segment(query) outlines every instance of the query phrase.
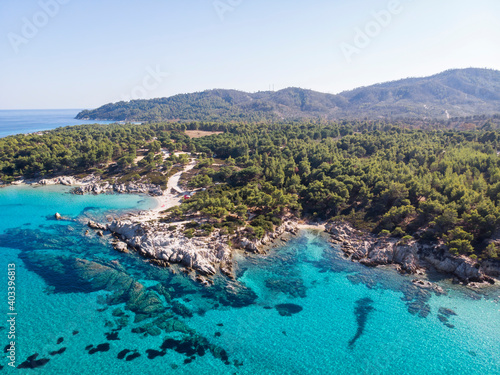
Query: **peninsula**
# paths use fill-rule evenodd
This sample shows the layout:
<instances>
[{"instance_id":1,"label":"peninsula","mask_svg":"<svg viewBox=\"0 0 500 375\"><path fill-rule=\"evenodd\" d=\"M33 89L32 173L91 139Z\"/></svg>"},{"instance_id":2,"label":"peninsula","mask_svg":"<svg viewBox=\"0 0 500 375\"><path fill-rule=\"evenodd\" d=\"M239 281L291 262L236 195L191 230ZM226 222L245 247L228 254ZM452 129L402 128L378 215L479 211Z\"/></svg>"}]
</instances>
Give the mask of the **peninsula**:
<instances>
[{"instance_id":1,"label":"peninsula","mask_svg":"<svg viewBox=\"0 0 500 375\"><path fill-rule=\"evenodd\" d=\"M232 249L239 248L258 253L284 232L294 233L300 222L328 222L326 228L343 244L347 255L368 265L397 263L403 271L412 273L431 266L448 273L464 282L489 281L498 276L498 239L497 224L499 217L496 176L500 175L496 151L499 139L496 130L444 131L403 128L386 123L369 121L354 123L213 124L209 123L81 126L48 131L41 135L24 135L0 139L3 150L3 181L17 183L22 176L44 183L83 184L73 190L76 194L117 192L146 193L160 197L158 208L151 213L141 214L91 226L114 235L116 248L122 251L136 250L157 265L180 264L202 282L210 283L209 276L220 271L232 278ZM56 174L73 176L48 179L44 176ZM195 138L190 135L196 132L204 136Z\"/></svg>"}]
</instances>

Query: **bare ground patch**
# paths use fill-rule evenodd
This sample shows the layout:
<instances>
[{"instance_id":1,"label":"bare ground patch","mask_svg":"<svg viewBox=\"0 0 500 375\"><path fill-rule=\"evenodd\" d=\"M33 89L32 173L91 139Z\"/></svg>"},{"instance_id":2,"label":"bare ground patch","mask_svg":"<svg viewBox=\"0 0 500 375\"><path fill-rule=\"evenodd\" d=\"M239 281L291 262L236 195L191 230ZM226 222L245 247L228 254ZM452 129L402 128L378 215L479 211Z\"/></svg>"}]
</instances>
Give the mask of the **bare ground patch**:
<instances>
[{"instance_id":1,"label":"bare ground patch","mask_svg":"<svg viewBox=\"0 0 500 375\"><path fill-rule=\"evenodd\" d=\"M222 134L224 132L218 131L211 131L193 130L187 130L186 129L185 134L191 138L199 138L212 135Z\"/></svg>"}]
</instances>

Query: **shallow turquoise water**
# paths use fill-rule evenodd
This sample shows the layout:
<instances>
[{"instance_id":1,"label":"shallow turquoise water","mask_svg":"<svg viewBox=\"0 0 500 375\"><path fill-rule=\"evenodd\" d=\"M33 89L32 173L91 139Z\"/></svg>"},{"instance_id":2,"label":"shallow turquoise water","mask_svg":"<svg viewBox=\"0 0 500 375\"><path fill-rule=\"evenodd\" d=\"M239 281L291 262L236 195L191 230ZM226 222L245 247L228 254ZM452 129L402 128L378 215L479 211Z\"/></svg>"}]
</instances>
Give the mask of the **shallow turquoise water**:
<instances>
[{"instance_id":1,"label":"shallow turquoise water","mask_svg":"<svg viewBox=\"0 0 500 375\"><path fill-rule=\"evenodd\" d=\"M493 289L480 293L451 285L444 279L439 283L449 291L447 295L414 296L410 277L401 276L390 269L371 269L347 261L319 235L305 232L266 256L236 257L239 285L220 277L215 287L206 289L179 275L150 266L134 254L123 254L113 251L107 242L93 234L84 237L85 225L79 221L53 221L55 211L68 218L90 217L99 219L132 208L146 209L154 204L146 197L118 195L96 196L74 196L67 193L68 187L11 187L0 190L0 285L6 285L7 263L17 263L17 305L18 311L16 365L20 364L33 354L51 360L37 369L9 369L5 355L0 362L5 373L62 374L264 374L500 374L500 291ZM229 356L228 364L210 353L189 357L175 350L166 350L164 355L149 360L147 349L158 349L166 338L180 339L183 335L178 332L147 336L130 331L154 319L133 323L134 313L124 310L131 318L130 323L118 331L119 340L108 340L105 334L110 332L114 319L113 310L124 307L125 303L106 304L107 291L71 292L61 289L54 275L65 275L58 267L34 271L32 260L41 260L54 255L119 265L126 274L150 288L160 284L168 288L173 299L193 312L191 317L173 314L195 331L190 337L204 337L213 345L224 349ZM420 301L430 307L430 314L425 318L409 313L409 301ZM280 304L292 304L303 309L284 317L276 307ZM451 309L457 314L448 317L449 328L438 319L438 310L443 307ZM123 349L136 350L141 356L129 361L116 358ZM109 342L109 350L90 354L85 347ZM228 296L234 287L242 300L229 300ZM5 300L0 311L6 317L7 304ZM171 302L161 299L169 312ZM50 354L64 347L64 354ZM61 336L64 340L60 345L56 342ZM4 332L7 323L0 323Z\"/></svg>"}]
</instances>

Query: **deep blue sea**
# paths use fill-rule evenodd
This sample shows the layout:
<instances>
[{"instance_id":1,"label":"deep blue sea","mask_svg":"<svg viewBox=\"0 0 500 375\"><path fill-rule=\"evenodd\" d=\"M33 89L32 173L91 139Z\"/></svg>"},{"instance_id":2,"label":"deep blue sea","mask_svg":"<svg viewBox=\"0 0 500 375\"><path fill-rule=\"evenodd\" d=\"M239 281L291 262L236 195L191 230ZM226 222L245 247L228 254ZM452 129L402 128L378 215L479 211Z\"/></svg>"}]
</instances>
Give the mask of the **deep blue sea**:
<instances>
[{"instance_id":1,"label":"deep blue sea","mask_svg":"<svg viewBox=\"0 0 500 375\"><path fill-rule=\"evenodd\" d=\"M66 126L99 123L111 123L108 121L92 121L76 120L75 116L81 111L77 109L59 109L55 110L0 110L0 138L10 135L30 133L44 130L48 130Z\"/></svg>"},{"instance_id":2,"label":"deep blue sea","mask_svg":"<svg viewBox=\"0 0 500 375\"><path fill-rule=\"evenodd\" d=\"M400 275L390 268L369 268L345 260L337 247L332 247L321 234L305 231L265 256L235 255L237 281L217 277L213 287L203 287L182 274L152 266L134 253L125 254L114 251L106 238L98 237L93 230L86 235L85 221L90 218L103 221L126 210L151 208L155 201L148 197L119 195L77 196L68 194L68 187L36 187L17 186L0 189L0 279L1 349L7 344L7 273L9 263L16 264L16 364L36 369L11 369L5 353L0 361L4 373L71 375L122 374L405 374L500 375L500 290L492 288L479 292L451 284L446 278L431 277L448 292L439 296L414 287L410 277ZM141 301L141 294L155 303L155 311ZM66 220L54 221L54 212L59 212Z\"/></svg>"}]
</instances>

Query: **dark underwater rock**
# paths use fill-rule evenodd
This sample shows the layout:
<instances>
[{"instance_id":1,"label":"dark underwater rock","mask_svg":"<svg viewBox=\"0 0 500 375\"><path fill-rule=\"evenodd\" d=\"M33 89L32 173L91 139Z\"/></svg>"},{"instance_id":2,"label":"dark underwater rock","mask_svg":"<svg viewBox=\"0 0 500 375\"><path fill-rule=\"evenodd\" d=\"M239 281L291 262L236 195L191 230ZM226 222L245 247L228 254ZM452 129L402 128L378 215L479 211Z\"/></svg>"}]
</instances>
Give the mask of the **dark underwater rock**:
<instances>
[{"instance_id":1,"label":"dark underwater rock","mask_svg":"<svg viewBox=\"0 0 500 375\"><path fill-rule=\"evenodd\" d=\"M118 337L118 332L116 331L112 332L105 333L106 339L112 341L121 340Z\"/></svg>"},{"instance_id":2,"label":"dark underwater rock","mask_svg":"<svg viewBox=\"0 0 500 375\"><path fill-rule=\"evenodd\" d=\"M164 330L166 333L175 332L179 332L187 334L194 334L195 331L187 326L185 323L177 319L173 318L166 321L158 322L156 323L157 327ZM155 323L156 321L152 322Z\"/></svg>"},{"instance_id":3,"label":"dark underwater rock","mask_svg":"<svg viewBox=\"0 0 500 375\"><path fill-rule=\"evenodd\" d=\"M455 327L453 324L449 323L449 319L453 316L457 315L453 310L448 308L440 307L438 311L438 315L437 316L440 322L442 322L446 327L451 328L451 329Z\"/></svg>"},{"instance_id":4,"label":"dark underwater rock","mask_svg":"<svg viewBox=\"0 0 500 375\"><path fill-rule=\"evenodd\" d=\"M431 308L429 304L423 304L419 312L419 317L425 318L430 314Z\"/></svg>"},{"instance_id":5,"label":"dark underwater rock","mask_svg":"<svg viewBox=\"0 0 500 375\"><path fill-rule=\"evenodd\" d=\"M179 340L171 338L166 339L161 346L162 353L168 350L173 350L188 357L192 360L198 356L203 356L209 351L214 357L219 359L225 363L228 362L229 358L227 352L222 348L209 343L207 339L197 335L196 335Z\"/></svg>"},{"instance_id":6,"label":"dark underwater rock","mask_svg":"<svg viewBox=\"0 0 500 375\"><path fill-rule=\"evenodd\" d=\"M217 298L221 305L225 306L238 307L242 307L249 306L255 303L258 297L256 293L251 289L240 283L236 282L228 282L222 289L214 290L215 294L214 298Z\"/></svg>"},{"instance_id":7,"label":"dark underwater rock","mask_svg":"<svg viewBox=\"0 0 500 375\"><path fill-rule=\"evenodd\" d=\"M118 359L124 359L125 357L128 353L132 352L132 350L127 349L123 349L125 350L120 351L117 356Z\"/></svg>"},{"instance_id":8,"label":"dark underwater rock","mask_svg":"<svg viewBox=\"0 0 500 375\"><path fill-rule=\"evenodd\" d=\"M158 336L161 334L161 330L152 323L149 323L141 327L137 327L133 329L132 330L133 333L144 333L148 335L154 336Z\"/></svg>"},{"instance_id":9,"label":"dark underwater rock","mask_svg":"<svg viewBox=\"0 0 500 375\"><path fill-rule=\"evenodd\" d=\"M67 348L65 347L61 348L59 350L50 352L49 354L52 356L61 354L65 352Z\"/></svg>"},{"instance_id":10,"label":"dark underwater rock","mask_svg":"<svg viewBox=\"0 0 500 375\"><path fill-rule=\"evenodd\" d=\"M161 327L162 324L164 324L173 318L173 314L169 312L168 312L164 314L163 314L153 321L153 323L160 327Z\"/></svg>"},{"instance_id":11,"label":"dark underwater rock","mask_svg":"<svg viewBox=\"0 0 500 375\"><path fill-rule=\"evenodd\" d=\"M160 284L158 284L154 286L149 289L156 291L159 294L165 297L166 302L170 302L172 299L171 295L170 294L164 286Z\"/></svg>"},{"instance_id":12,"label":"dark underwater rock","mask_svg":"<svg viewBox=\"0 0 500 375\"><path fill-rule=\"evenodd\" d=\"M279 304L275 306L276 309L281 316L291 316L300 312L303 310L302 306L290 303L285 303L287 304Z\"/></svg>"},{"instance_id":13,"label":"dark underwater rock","mask_svg":"<svg viewBox=\"0 0 500 375\"><path fill-rule=\"evenodd\" d=\"M448 322L448 318L446 316L442 315L438 315L438 319L443 323L447 323Z\"/></svg>"},{"instance_id":14,"label":"dark underwater rock","mask_svg":"<svg viewBox=\"0 0 500 375\"><path fill-rule=\"evenodd\" d=\"M191 317L194 315L193 314L186 306L181 303L177 301L172 301L172 311L176 314L186 318L187 317Z\"/></svg>"},{"instance_id":15,"label":"dark underwater rock","mask_svg":"<svg viewBox=\"0 0 500 375\"><path fill-rule=\"evenodd\" d=\"M148 290L140 283L136 281L130 276L118 264L99 262L64 256L58 256L51 254L45 254L41 252L31 252L21 256L28 268L38 274L50 285L54 287L55 292L69 293L76 292L93 292L101 290L105 290L113 292L106 300L109 305L125 303L127 309L137 314L142 314L149 317L166 310L156 293Z\"/></svg>"},{"instance_id":16,"label":"dark underwater rock","mask_svg":"<svg viewBox=\"0 0 500 375\"><path fill-rule=\"evenodd\" d=\"M164 351L160 351L152 349L150 349L146 350L146 351L148 359L154 359L159 356L163 356L167 353Z\"/></svg>"},{"instance_id":17,"label":"dark underwater rock","mask_svg":"<svg viewBox=\"0 0 500 375\"><path fill-rule=\"evenodd\" d=\"M139 313L136 313L134 319L134 323L139 323L143 321L148 319L149 317L148 315Z\"/></svg>"},{"instance_id":18,"label":"dark underwater rock","mask_svg":"<svg viewBox=\"0 0 500 375\"><path fill-rule=\"evenodd\" d=\"M99 352L105 352L109 351L110 347L110 344L108 343L104 343L97 345L95 348L93 347L90 349L88 353L91 355L96 353Z\"/></svg>"},{"instance_id":19,"label":"dark underwater rock","mask_svg":"<svg viewBox=\"0 0 500 375\"><path fill-rule=\"evenodd\" d=\"M120 330L127 326L128 326L129 322L129 316L125 315L116 320L115 322L117 326L116 330Z\"/></svg>"},{"instance_id":20,"label":"dark underwater rock","mask_svg":"<svg viewBox=\"0 0 500 375\"><path fill-rule=\"evenodd\" d=\"M265 284L268 289L278 292L281 292L289 295L294 298L305 298L307 289L304 284L302 279L296 278L291 279L269 279L265 280Z\"/></svg>"},{"instance_id":21,"label":"dark underwater rock","mask_svg":"<svg viewBox=\"0 0 500 375\"><path fill-rule=\"evenodd\" d=\"M39 354L35 353L27 358L28 359L16 367L19 369L33 369L44 366L46 363L50 361L50 359L45 358L37 359L37 358Z\"/></svg>"},{"instance_id":22,"label":"dark underwater rock","mask_svg":"<svg viewBox=\"0 0 500 375\"><path fill-rule=\"evenodd\" d=\"M431 310L430 306L427 302L431 299L431 291L441 296L441 293L437 291L433 291L428 288L422 288L414 283L409 284L404 284L401 290L405 296L400 299L407 302L408 312L413 315L417 315L424 318L428 316Z\"/></svg>"},{"instance_id":23,"label":"dark underwater rock","mask_svg":"<svg viewBox=\"0 0 500 375\"><path fill-rule=\"evenodd\" d=\"M366 325L367 319L370 313L375 310L372 305L373 304L373 300L367 297L357 300L354 312L356 317L356 319L358 326L357 330L353 338L349 342L349 348L352 349L356 341L360 338L364 331Z\"/></svg>"},{"instance_id":24,"label":"dark underwater rock","mask_svg":"<svg viewBox=\"0 0 500 375\"><path fill-rule=\"evenodd\" d=\"M357 285L361 283L365 285L370 289L374 289L378 284L377 280L371 276L366 275L359 273L355 274L350 274L345 277L354 285Z\"/></svg>"},{"instance_id":25,"label":"dark underwater rock","mask_svg":"<svg viewBox=\"0 0 500 375\"><path fill-rule=\"evenodd\" d=\"M440 307L438 311L439 314L449 317L451 316L455 316L457 315L453 310L448 308Z\"/></svg>"},{"instance_id":26,"label":"dark underwater rock","mask_svg":"<svg viewBox=\"0 0 500 375\"><path fill-rule=\"evenodd\" d=\"M120 317L125 315L124 311L122 310L123 309L117 308L113 310L112 315L116 317Z\"/></svg>"},{"instance_id":27,"label":"dark underwater rock","mask_svg":"<svg viewBox=\"0 0 500 375\"><path fill-rule=\"evenodd\" d=\"M131 361L141 356L141 354L137 352L135 352L129 355L124 359L127 361Z\"/></svg>"},{"instance_id":28,"label":"dark underwater rock","mask_svg":"<svg viewBox=\"0 0 500 375\"><path fill-rule=\"evenodd\" d=\"M408 311L413 315L419 314L418 315L418 316L424 318L428 316L430 312L430 305L420 300L416 300L407 304L408 308Z\"/></svg>"}]
</instances>

